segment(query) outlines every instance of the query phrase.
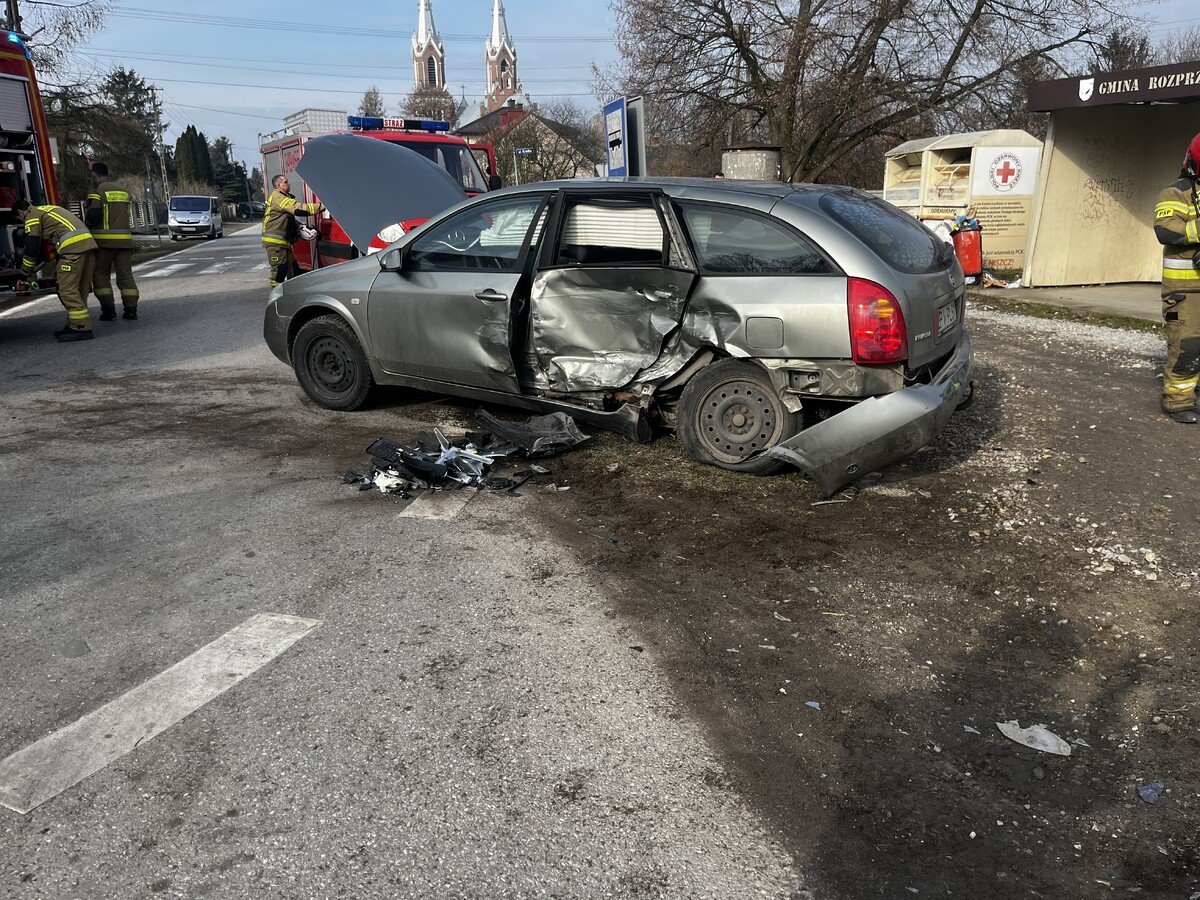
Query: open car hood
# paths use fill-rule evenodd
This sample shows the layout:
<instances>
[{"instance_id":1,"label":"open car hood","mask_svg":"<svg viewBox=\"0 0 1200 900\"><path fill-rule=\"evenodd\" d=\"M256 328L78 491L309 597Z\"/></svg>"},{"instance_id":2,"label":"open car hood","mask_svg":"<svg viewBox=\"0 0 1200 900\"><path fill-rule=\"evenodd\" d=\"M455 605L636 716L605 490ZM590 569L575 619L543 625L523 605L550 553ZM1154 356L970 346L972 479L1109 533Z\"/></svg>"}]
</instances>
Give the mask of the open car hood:
<instances>
[{"instance_id":1,"label":"open car hood","mask_svg":"<svg viewBox=\"0 0 1200 900\"><path fill-rule=\"evenodd\" d=\"M308 140L296 170L334 217L361 252L366 252L373 238L385 227L407 220L432 217L467 198L466 192L447 171L414 151L383 140L352 134L331 134Z\"/></svg>"}]
</instances>

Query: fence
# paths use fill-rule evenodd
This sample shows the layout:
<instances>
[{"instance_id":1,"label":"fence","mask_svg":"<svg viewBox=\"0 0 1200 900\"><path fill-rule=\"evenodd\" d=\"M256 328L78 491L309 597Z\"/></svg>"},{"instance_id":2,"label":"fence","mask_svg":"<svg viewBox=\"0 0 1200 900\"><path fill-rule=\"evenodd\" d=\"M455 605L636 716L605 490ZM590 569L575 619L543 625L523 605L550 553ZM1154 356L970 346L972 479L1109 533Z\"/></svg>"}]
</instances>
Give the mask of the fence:
<instances>
[{"instance_id":1,"label":"fence","mask_svg":"<svg viewBox=\"0 0 1200 900\"><path fill-rule=\"evenodd\" d=\"M166 204L156 204L146 201L133 201L131 205L131 211L132 225L135 230L146 229L153 229L157 218L159 224L166 224ZM73 213L83 219L82 201L68 201L66 207Z\"/></svg>"}]
</instances>

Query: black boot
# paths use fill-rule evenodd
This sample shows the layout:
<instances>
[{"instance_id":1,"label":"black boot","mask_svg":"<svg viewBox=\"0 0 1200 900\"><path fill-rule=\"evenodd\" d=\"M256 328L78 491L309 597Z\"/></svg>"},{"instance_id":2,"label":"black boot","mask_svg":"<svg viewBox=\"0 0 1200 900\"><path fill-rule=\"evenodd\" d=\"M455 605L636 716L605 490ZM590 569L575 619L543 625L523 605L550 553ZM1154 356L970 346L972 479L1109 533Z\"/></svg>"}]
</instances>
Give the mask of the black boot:
<instances>
[{"instance_id":1,"label":"black boot","mask_svg":"<svg viewBox=\"0 0 1200 900\"><path fill-rule=\"evenodd\" d=\"M72 342L90 340L94 337L93 333L90 329L85 331L75 330L67 327L53 333L59 342Z\"/></svg>"},{"instance_id":2,"label":"black boot","mask_svg":"<svg viewBox=\"0 0 1200 900\"><path fill-rule=\"evenodd\" d=\"M116 318L116 314L115 309L103 309L98 318L102 321L114 321Z\"/></svg>"},{"instance_id":3,"label":"black boot","mask_svg":"<svg viewBox=\"0 0 1200 900\"><path fill-rule=\"evenodd\" d=\"M138 320L138 315L136 309L128 309L128 308L123 311L122 318L126 320Z\"/></svg>"},{"instance_id":4,"label":"black boot","mask_svg":"<svg viewBox=\"0 0 1200 900\"><path fill-rule=\"evenodd\" d=\"M1197 424L1200 420L1200 416L1194 409L1184 409L1186 410L1165 411L1168 417L1174 421L1181 424Z\"/></svg>"}]
</instances>

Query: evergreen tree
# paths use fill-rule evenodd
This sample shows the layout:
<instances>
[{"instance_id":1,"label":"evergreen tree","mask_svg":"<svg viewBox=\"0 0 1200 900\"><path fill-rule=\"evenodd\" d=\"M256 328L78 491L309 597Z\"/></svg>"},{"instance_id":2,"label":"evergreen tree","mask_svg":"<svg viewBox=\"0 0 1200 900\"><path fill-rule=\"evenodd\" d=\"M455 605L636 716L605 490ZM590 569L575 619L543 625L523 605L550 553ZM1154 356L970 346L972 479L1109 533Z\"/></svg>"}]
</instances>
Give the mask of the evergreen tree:
<instances>
[{"instance_id":1,"label":"evergreen tree","mask_svg":"<svg viewBox=\"0 0 1200 900\"><path fill-rule=\"evenodd\" d=\"M192 150L195 161L197 180L210 185L214 183L213 165L207 141L203 133L192 128Z\"/></svg>"},{"instance_id":2,"label":"evergreen tree","mask_svg":"<svg viewBox=\"0 0 1200 900\"><path fill-rule=\"evenodd\" d=\"M174 160L177 180L196 182L198 179L193 137L195 133L194 125L188 125L177 139L173 156Z\"/></svg>"},{"instance_id":3,"label":"evergreen tree","mask_svg":"<svg viewBox=\"0 0 1200 900\"><path fill-rule=\"evenodd\" d=\"M246 174L244 166L240 162L232 161L232 145L227 137L221 136L210 144L209 151L213 169L213 183L219 196L225 201L233 203L248 200L246 189Z\"/></svg>"},{"instance_id":4,"label":"evergreen tree","mask_svg":"<svg viewBox=\"0 0 1200 900\"><path fill-rule=\"evenodd\" d=\"M372 84L364 94L360 103L358 110L358 114L362 116L373 117L381 117L385 115L385 109L382 97L376 85Z\"/></svg>"}]
</instances>

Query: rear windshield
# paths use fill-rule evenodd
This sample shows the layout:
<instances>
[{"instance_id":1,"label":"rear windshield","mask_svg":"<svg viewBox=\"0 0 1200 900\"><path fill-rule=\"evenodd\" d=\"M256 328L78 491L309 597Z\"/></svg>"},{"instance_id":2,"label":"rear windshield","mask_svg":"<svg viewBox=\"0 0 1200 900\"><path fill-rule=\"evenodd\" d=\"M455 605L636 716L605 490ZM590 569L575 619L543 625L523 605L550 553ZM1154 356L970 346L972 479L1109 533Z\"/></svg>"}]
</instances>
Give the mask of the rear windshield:
<instances>
[{"instance_id":1,"label":"rear windshield","mask_svg":"<svg viewBox=\"0 0 1200 900\"><path fill-rule=\"evenodd\" d=\"M206 212L210 210L211 198L203 197L171 197L169 205L170 209L179 211L198 212Z\"/></svg>"},{"instance_id":2,"label":"rear windshield","mask_svg":"<svg viewBox=\"0 0 1200 900\"><path fill-rule=\"evenodd\" d=\"M888 203L870 196L850 191L840 191L824 195L819 202L822 208L896 270L911 274L925 274L946 269L952 256L944 251L945 243L915 219Z\"/></svg>"}]
</instances>

